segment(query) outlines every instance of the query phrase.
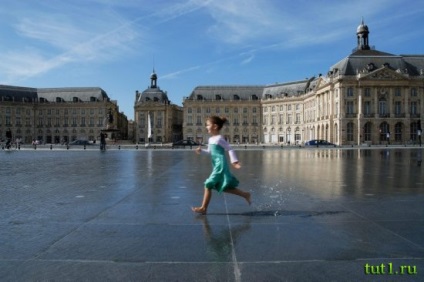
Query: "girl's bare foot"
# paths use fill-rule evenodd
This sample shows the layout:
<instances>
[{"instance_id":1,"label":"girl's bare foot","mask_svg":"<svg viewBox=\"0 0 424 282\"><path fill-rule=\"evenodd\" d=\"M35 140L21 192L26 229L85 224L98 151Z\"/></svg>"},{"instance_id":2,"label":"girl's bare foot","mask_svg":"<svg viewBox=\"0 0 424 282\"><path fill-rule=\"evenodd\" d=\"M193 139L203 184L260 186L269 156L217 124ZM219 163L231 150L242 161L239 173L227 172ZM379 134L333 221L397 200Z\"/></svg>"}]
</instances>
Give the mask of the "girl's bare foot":
<instances>
[{"instance_id":1,"label":"girl's bare foot","mask_svg":"<svg viewBox=\"0 0 424 282\"><path fill-rule=\"evenodd\" d=\"M205 215L207 212L205 208L201 207L192 207L192 211L200 214Z\"/></svg>"},{"instance_id":2,"label":"girl's bare foot","mask_svg":"<svg viewBox=\"0 0 424 282\"><path fill-rule=\"evenodd\" d=\"M245 198L249 205L251 205L251 194L248 192L246 192L246 197Z\"/></svg>"}]
</instances>

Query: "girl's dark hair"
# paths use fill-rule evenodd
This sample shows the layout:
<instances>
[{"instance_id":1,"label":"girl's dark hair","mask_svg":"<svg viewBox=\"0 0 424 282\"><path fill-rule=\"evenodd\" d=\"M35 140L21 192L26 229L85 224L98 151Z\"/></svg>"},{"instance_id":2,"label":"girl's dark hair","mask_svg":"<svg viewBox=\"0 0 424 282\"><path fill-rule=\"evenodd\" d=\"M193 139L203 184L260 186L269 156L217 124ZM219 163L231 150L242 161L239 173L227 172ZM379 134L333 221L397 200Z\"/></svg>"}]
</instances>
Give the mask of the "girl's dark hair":
<instances>
[{"instance_id":1,"label":"girl's dark hair","mask_svg":"<svg viewBox=\"0 0 424 282\"><path fill-rule=\"evenodd\" d=\"M224 117L215 116L211 116L207 119L213 124L217 124L219 131L227 121L228 120Z\"/></svg>"}]
</instances>

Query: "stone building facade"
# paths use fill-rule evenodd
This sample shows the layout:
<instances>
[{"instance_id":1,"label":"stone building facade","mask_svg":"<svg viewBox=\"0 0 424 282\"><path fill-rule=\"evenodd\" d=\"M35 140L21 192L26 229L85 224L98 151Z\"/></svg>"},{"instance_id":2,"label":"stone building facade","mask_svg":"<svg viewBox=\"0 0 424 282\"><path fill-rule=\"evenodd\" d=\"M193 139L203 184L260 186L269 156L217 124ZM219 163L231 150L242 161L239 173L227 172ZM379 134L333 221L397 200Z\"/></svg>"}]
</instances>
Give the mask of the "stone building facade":
<instances>
[{"instance_id":1,"label":"stone building facade","mask_svg":"<svg viewBox=\"0 0 424 282\"><path fill-rule=\"evenodd\" d=\"M173 104L171 102L168 98L167 93L159 88L157 84L157 75L154 70L150 77L151 83L150 87L142 92L136 91L134 110L134 138L136 143L168 143L180 140L182 139L182 134L183 112L181 107Z\"/></svg>"},{"instance_id":2,"label":"stone building facade","mask_svg":"<svg viewBox=\"0 0 424 282\"><path fill-rule=\"evenodd\" d=\"M243 143L262 142L268 144L301 144L310 139L324 139L338 145L383 144L404 144L416 142L421 134L424 109L424 55L395 55L376 50L369 46L369 27L362 22L357 29L357 46L351 54L332 66L326 74L299 81L254 87L244 86L202 86L196 87L190 97L184 99L184 137L204 142L206 133L204 126L206 117L213 114L226 115L231 123L223 132L230 141ZM234 101L234 93L244 98ZM252 110L260 106L254 114ZM252 95L259 99L251 99ZM262 124L259 128L255 124Z\"/></svg>"},{"instance_id":3,"label":"stone building facade","mask_svg":"<svg viewBox=\"0 0 424 282\"><path fill-rule=\"evenodd\" d=\"M105 91L100 88L32 88L0 85L0 138L4 138L6 130L11 129L14 142L17 139L24 143L31 143L34 139L44 143L66 143L78 139L94 141L98 140L102 129L105 129L107 112L112 112L114 119L114 126L117 130L115 138L122 139L126 138L128 125L126 116L120 112L116 101L111 101Z\"/></svg>"},{"instance_id":4,"label":"stone building facade","mask_svg":"<svg viewBox=\"0 0 424 282\"><path fill-rule=\"evenodd\" d=\"M260 100L263 90L263 86L200 86L195 88L189 97L184 98L183 104L184 112L184 121L183 130L184 138L194 140L201 143L206 143L209 137L205 126L207 117L212 115L225 116L229 122L223 129L222 133L229 142L236 143L256 143L260 142L262 134L261 119L262 114Z\"/></svg>"}]
</instances>

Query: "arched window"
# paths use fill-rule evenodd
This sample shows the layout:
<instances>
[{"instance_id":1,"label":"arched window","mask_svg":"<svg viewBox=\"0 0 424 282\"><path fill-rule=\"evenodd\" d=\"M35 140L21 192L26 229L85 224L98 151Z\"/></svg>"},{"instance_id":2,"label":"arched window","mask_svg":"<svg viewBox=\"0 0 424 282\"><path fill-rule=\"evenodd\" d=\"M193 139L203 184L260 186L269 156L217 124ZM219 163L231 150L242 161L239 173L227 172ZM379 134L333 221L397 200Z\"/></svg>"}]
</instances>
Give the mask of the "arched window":
<instances>
[{"instance_id":1,"label":"arched window","mask_svg":"<svg viewBox=\"0 0 424 282\"><path fill-rule=\"evenodd\" d=\"M353 122L349 122L348 124L347 122L347 141L354 141L354 126Z\"/></svg>"},{"instance_id":2,"label":"arched window","mask_svg":"<svg viewBox=\"0 0 424 282\"><path fill-rule=\"evenodd\" d=\"M394 139L395 137L395 141L397 141L401 142L402 140L402 130L403 126L400 122L395 125L395 134Z\"/></svg>"},{"instance_id":3,"label":"arched window","mask_svg":"<svg viewBox=\"0 0 424 282\"><path fill-rule=\"evenodd\" d=\"M372 141L371 138L372 128L372 124L369 122L367 122L364 126L364 141Z\"/></svg>"},{"instance_id":4,"label":"arched window","mask_svg":"<svg viewBox=\"0 0 424 282\"><path fill-rule=\"evenodd\" d=\"M387 122L384 122L380 124L380 141L387 141L387 137L388 135L386 134L390 134L390 130L389 125Z\"/></svg>"}]
</instances>

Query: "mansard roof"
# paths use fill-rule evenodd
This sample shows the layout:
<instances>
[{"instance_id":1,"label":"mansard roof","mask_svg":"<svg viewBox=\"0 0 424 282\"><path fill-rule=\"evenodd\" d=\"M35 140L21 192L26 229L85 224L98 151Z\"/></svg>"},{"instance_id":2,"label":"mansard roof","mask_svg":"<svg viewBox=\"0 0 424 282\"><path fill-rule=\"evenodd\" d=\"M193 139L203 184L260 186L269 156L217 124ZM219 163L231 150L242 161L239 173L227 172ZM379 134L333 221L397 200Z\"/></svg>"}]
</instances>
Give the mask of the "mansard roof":
<instances>
[{"instance_id":1,"label":"mansard roof","mask_svg":"<svg viewBox=\"0 0 424 282\"><path fill-rule=\"evenodd\" d=\"M192 100L203 100L207 101L216 100L256 100L260 99L264 88L264 86L234 86L229 85L225 86L198 86L193 90L191 94L187 99Z\"/></svg>"},{"instance_id":2,"label":"mansard roof","mask_svg":"<svg viewBox=\"0 0 424 282\"><path fill-rule=\"evenodd\" d=\"M306 93L312 90L316 85L318 81L318 78L313 77L308 79L303 80L284 83L279 84L267 85L264 89L262 99L270 98L285 97L289 97L298 96Z\"/></svg>"},{"instance_id":3,"label":"mansard roof","mask_svg":"<svg viewBox=\"0 0 424 282\"><path fill-rule=\"evenodd\" d=\"M108 100L110 99L103 89L96 87L87 87L65 88L34 88L0 85L0 101L13 101L34 102L42 100L46 102L63 102L88 102Z\"/></svg>"},{"instance_id":4,"label":"mansard roof","mask_svg":"<svg viewBox=\"0 0 424 282\"><path fill-rule=\"evenodd\" d=\"M32 102L37 100L37 89L35 88L21 87L4 85L0 85L0 101L21 101Z\"/></svg>"},{"instance_id":5,"label":"mansard roof","mask_svg":"<svg viewBox=\"0 0 424 282\"><path fill-rule=\"evenodd\" d=\"M102 89L98 87L71 87L67 88L39 88L37 91L39 99L40 97L50 102L56 102L58 97L64 102L71 102L76 100L83 102L98 101L109 100L107 93Z\"/></svg>"}]
</instances>

